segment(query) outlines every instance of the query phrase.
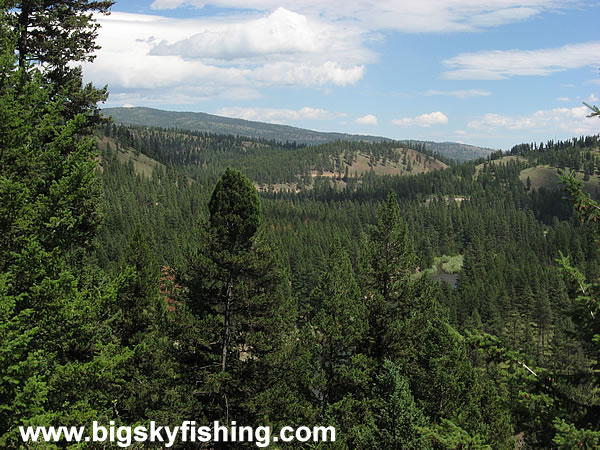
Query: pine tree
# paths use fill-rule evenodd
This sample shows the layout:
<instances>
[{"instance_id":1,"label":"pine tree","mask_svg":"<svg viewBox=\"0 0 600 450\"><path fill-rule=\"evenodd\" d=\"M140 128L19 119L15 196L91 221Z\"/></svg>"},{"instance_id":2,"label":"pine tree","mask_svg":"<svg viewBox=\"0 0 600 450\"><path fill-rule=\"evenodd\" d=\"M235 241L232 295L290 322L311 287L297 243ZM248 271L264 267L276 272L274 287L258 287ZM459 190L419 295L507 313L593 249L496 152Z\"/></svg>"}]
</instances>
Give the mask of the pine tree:
<instances>
[{"instance_id":1,"label":"pine tree","mask_svg":"<svg viewBox=\"0 0 600 450\"><path fill-rule=\"evenodd\" d=\"M396 194L392 193L388 197L386 202L378 211L375 225L370 230L370 263L373 273L373 287L378 290L386 302L397 301L401 294L401 290L408 277L413 273L416 267L416 257L412 240L408 234L408 227L401 217Z\"/></svg>"},{"instance_id":2,"label":"pine tree","mask_svg":"<svg viewBox=\"0 0 600 450\"><path fill-rule=\"evenodd\" d=\"M385 356L389 356L389 347L392 337L393 323L407 311L408 303L411 299L413 282L411 276L416 268L416 258L412 241L409 236L407 225L400 217L400 211L395 194L392 193L378 211L375 225L371 227L369 235L363 246L363 262L361 266L364 290L363 294L368 302L371 343L370 353L382 362Z\"/></svg>"},{"instance_id":3,"label":"pine tree","mask_svg":"<svg viewBox=\"0 0 600 450\"><path fill-rule=\"evenodd\" d=\"M23 4L4 1L0 7L0 212L0 231L2 242L0 249L0 304L2 308L0 327L13 344L1 343L4 350L13 348L13 355L0 363L2 377L8 384L1 387L3 408L0 414L0 443L8 448L20 445L14 425L28 423L47 425L52 423L79 424L93 417L114 418L115 412L114 399L124 376L125 364L132 354L114 341L113 331L104 315L104 306L114 303L117 290L112 281L101 275L94 266L91 251L101 217L99 209L101 190L95 171L95 142L88 134L88 114L95 115L93 101L81 106L77 114L66 111L58 92L83 93L74 87L80 79L75 74L68 81L49 78L50 68L32 67L19 51L28 41L16 21L22 6L36 8L40 18L49 13L41 2ZM88 50L85 43L75 35L70 37L70 48L84 56ZM35 31L41 43L48 28L36 26Z\"/></svg>"},{"instance_id":4,"label":"pine tree","mask_svg":"<svg viewBox=\"0 0 600 450\"><path fill-rule=\"evenodd\" d=\"M197 331L196 344L190 344L202 349L192 356L193 364L204 368L197 376L205 386L204 392L218 399L219 407L211 413L215 418L232 416L252 422L260 407L255 403L274 382L272 376L274 366L281 363L281 355L288 343L292 330L295 307L291 304L286 275L282 269L275 250L266 243L259 228L261 221L260 203L255 187L241 172L227 168L213 190L209 204L210 220L200 225L198 241L199 247L190 263L188 279L183 281L189 293L188 305L198 321L194 327Z\"/></svg>"},{"instance_id":5,"label":"pine tree","mask_svg":"<svg viewBox=\"0 0 600 450\"><path fill-rule=\"evenodd\" d=\"M311 295L311 303L316 313L311 323L317 336L319 361L324 377L324 384L320 389L322 393L324 405L339 400L348 387L341 383L341 372L344 366L348 364L356 353L366 335L368 324L366 307L360 297L360 291L354 277L350 260L340 243L336 241L318 284Z\"/></svg>"},{"instance_id":6,"label":"pine tree","mask_svg":"<svg viewBox=\"0 0 600 450\"><path fill-rule=\"evenodd\" d=\"M375 413L377 430L377 442L382 448L397 449L422 449L431 448L431 443L421 433L418 428L428 426L428 421L421 409L416 405L406 378L402 376L400 369L391 360L385 360L382 373L377 376Z\"/></svg>"},{"instance_id":7,"label":"pine tree","mask_svg":"<svg viewBox=\"0 0 600 450\"><path fill-rule=\"evenodd\" d=\"M217 267L226 269L223 273L224 277L220 295L222 300L224 321L222 337L221 358L221 370L225 373L227 365L227 355L230 348L230 342L232 329L235 325L232 321L236 301L234 291L236 281L242 277L246 263L244 259L245 253L252 245L252 238L256 232L260 223L260 205L257 192L250 182L241 172L228 168L218 182L213 191L209 204L210 217L209 222L209 233L214 237L213 250Z\"/></svg>"},{"instance_id":8,"label":"pine tree","mask_svg":"<svg viewBox=\"0 0 600 450\"><path fill-rule=\"evenodd\" d=\"M159 269L156 260L152 257L148 241L141 229L138 227L131 238L127 249L125 267L121 270L120 277L122 281L122 287L119 291L118 306L120 310L120 315L116 331L124 345L131 345L137 342L137 336L148 332L153 325L160 321L162 312L164 308L164 301L159 300Z\"/></svg>"},{"instance_id":9,"label":"pine tree","mask_svg":"<svg viewBox=\"0 0 600 450\"><path fill-rule=\"evenodd\" d=\"M43 73L44 79L51 88L51 98L55 100L61 98L65 107L64 115L68 118L72 118L77 114L83 114L86 118L86 125L97 125L100 120L100 113L96 106L97 102L107 100L107 88L97 89L90 83L83 85L81 68L73 63L94 61L94 51L100 48L95 42L99 26L91 13L107 13L115 1L109 0L94 1L90 0L55 0L51 1L31 0L17 1L11 0L7 2L7 18L10 26L17 36L16 51L19 67L24 70L38 69Z\"/></svg>"},{"instance_id":10,"label":"pine tree","mask_svg":"<svg viewBox=\"0 0 600 450\"><path fill-rule=\"evenodd\" d=\"M366 307L360 296L360 291L354 277L349 257L340 242L336 240L319 281L311 295L314 314L308 325L310 337L303 342L312 354L313 369L308 387L315 397L317 407L320 412L317 420L333 424L341 435L344 445L355 448L373 447L374 443L373 436L374 427L372 412L370 407L372 363L366 355L360 352L368 330L367 312Z\"/></svg>"}]
</instances>

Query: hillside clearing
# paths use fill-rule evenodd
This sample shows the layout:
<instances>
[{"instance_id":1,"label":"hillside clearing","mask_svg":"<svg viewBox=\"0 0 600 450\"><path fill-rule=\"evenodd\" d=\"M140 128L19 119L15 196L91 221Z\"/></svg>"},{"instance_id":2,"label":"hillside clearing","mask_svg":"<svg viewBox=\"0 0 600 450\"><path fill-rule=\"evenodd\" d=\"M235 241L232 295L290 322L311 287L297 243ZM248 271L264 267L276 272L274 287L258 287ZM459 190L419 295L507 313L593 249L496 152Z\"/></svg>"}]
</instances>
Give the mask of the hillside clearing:
<instances>
[{"instance_id":1,"label":"hillside clearing","mask_svg":"<svg viewBox=\"0 0 600 450\"><path fill-rule=\"evenodd\" d=\"M106 137L102 137L97 140L98 146L105 148L110 148L112 152L117 151L116 157L119 162L124 163L132 162L136 175L141 175L148 178L152 178L152 171L156 168L161 167L166 170L166 166L155 160L145 155L130 148L117 148L116 140ZM101 172L104 171L101 160L98 168Z\"/></svg>"},{"instance_id":2,"label":"hillside clearing","mask_svg":"<svg viewBox=\"0 0 600 450\"><path fill-rule=\"evenodd\" d=\"M558 175L558 169L547 165L524 169L520 173L520 180L526 185L528 177L530 180L532 189L538 190L542 187L549 189L558 189L562 187ZM584 190L596 198L600 198L600 178L596 175L592 175L588 181L584 181ZM578 179L583 180L584 176L583 172L578 172L576 175Z\"/></svg>"}]
</instances>

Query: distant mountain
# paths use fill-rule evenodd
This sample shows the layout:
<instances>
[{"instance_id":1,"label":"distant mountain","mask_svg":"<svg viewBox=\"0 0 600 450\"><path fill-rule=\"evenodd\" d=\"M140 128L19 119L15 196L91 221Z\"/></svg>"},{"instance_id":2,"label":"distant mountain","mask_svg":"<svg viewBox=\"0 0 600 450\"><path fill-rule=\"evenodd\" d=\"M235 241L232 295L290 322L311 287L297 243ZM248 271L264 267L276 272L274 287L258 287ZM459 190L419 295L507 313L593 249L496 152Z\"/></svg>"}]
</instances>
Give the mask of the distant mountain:
<instances>
[{"instance_id":1,"label":"distant mountain","mask_svg":"<svg viewBox=\"0 0 600 450\"><path fill-rule=\"evenodd\" d=\"M221 134L236 135L286 142L294 142L310 145L314 145L341 140L371 142L389 141L393 139L377 136L361 135L332 132L321 132L284 125L273 124L219 116L203 113L167 111L144 107L120 107L103 109L104 114L113 118L116 123L165 128L176 128L184 130L191 130ZM413 140L408 142L425 144L427 149L460 161L470 160L489 155L493 150L464 144L448 142L441 143L418 141Z\"/></svg>"},{"instance_id":2,"label":"distant mountain","mask_svg":"<svg viewBox=\"0 0 600 450\"><path fill-rule=\"evenodd\" d=\"M127 124L168 128L175 128L223 134L244 136L284 142L288 141L311 145L320 144L340 140L375 142L391 140L383 137L360 135L354 135L332 132L320 132L284 125L266 123L225 117L203 113L167 111L143 107L131 107L129 108L109 108L103 109L104 113L113 117L116 122Z\"/></svg>"}]
</instances>

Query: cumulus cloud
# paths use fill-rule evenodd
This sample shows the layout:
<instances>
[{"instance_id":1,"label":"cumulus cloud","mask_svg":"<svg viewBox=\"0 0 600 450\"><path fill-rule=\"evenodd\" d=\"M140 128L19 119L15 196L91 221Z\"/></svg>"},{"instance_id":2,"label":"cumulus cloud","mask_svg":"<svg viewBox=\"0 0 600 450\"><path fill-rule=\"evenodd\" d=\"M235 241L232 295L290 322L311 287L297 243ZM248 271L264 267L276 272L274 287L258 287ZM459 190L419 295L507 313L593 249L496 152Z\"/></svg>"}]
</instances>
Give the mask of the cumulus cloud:
<instances>
[{"instance_id":1,"label":"cumulus cloud","mask_svg":"<svg viewBox=\"0 0 600 450\"><path fill-rule=\"evenodd\" d=\"M600 132L600 126L597 119L587 117L589 111L586 106L570 108L556 108L549 110L540 110L530 115L522 116L509 116L490 113L469 122L467 127L487 132L493 132L500 129L511 130L531 130L548 133L555 133L556 129L572 135L587 134L594 134Z\"/></svg>"},{"instance_id":2,"label":"cumulus cloud","mask_svg":"<svg viewBox=\"0 0 600 450\"><path fill-rule=\"evenodd\" d=\"M235 101L246 100L255 100L261 97L261 93L256 89L240 87L229 87L225 89L221 86L200 86L183 85L174 87L166 87L151 89L138 89L134 88L128 89L123 88L119 89L112 89L106 106L121 106L125 103L133 104L137 106L153 106L159 108L164 108L164 105L177 105L177 109L182 109L184 106L195 105L201 102L213 100Z\"/></svg>"},{"instance_id":3,"label":"cumulus cloud","mask_svg":"<svg viewBox=\"0 0 600 450\"><path fill-rule=\"evenodd\" d=\"M580 2L576 0L424 0L417 1L399 0L390 0L383 2L365 2L361 0L330 0L326 2L311 0L256 0L251 4L256 10L269 11L282 7L315 17L324 17L331 21L352 20L365 29L374 30L391 30L420 33L429 32L451 32L474 31L525 20L549 10L558 10ZM158 9L170 9L185 5L201 8L207 4L207 0L155 0L151 7ZM211 0L210 4L221 8L248 9L248 3L244 0Z\"/></svg>"},{"instance_id":4,"label":"cumulus cloud","mask_svg":"<svg viewBox=\"0 0 600 450\"><path fill-rule=\"evenodd\" d=\"M428 128L434 125L445 125L448 123L448 119L446 115L438 111L439 112L434 112L417 116L413 118L407 118L395 119L391 121L395 125L407 127L408 126L416 126Z\"/></svg>"},{"instance_id":5,"label":"cumulus cloud","mask_svg":"<svg viewBox=\"0 0 600 450\"><path fill-rule=\"evenodd\" d=\"M357 118L355 122L358 124L365 125L377 125L377 120L376 116L371 114L367 114L367 115Z\"/></svg>"},{"instance_id":6,"label":"cumulus cloud","mask_svg":"<svg viewBox=\"0 0 600 450\"><path fill-rule=\"evenodd\" d=\"M600 64L600 40L563 46L556 48L532 50L502 50L462 53L443 62L451 69L443 74L443 78L457 80L495 80L504 79L515 76L540 75L544 76L556 72Z\"/></svg>"},{"instance_id":7,"label":"cumulus cloud","mask_svg":"<svg viewBox=\"0 0 600 450\"><path fill-rule=\"evenodd\" d=\"M467 98L485 96L489 96L493 94L487 90L479 89L470 89L468 90L453 90L449 91L429 90L424 94L427 96L452 96L458 98Z\"/></svg>"},{"instance_id":8,"label":"cumulus cloud","mask_svg":"<svg viewBox=\"0 0 600 450\"><path fill-rule=\"evenodd\" d=\"M176 56L150 56L149 52L153 46L155 41L163 36L183 36L195 27L192 23L184 21L179 23L171 19L153 16L113 12L110 16L98 18L101 26L97 42L102 48L97 54L96 61L84 65L84 75L99 84L108 83L111 87L122 88L152 89L179 86L193 81L194 85L214 86L218 83L227 86L243 84L250 72L240 67L220 67L208 65L200 61L187 62Z\"/></svg>"},{"instance_id":9,"label":"cumulus cloud","mask_svg":"<svg viewBox=\"0 0 600 450\"><path fill-rule=\"evenodd\" d=\"M298 110L288 109L263 108L241 107L228 107L217 110L215 114L221 116L239 118L247 120L283 124L291 121L306 120L330 120L336 118L345 116L345 114L331 112L320 108L304 107Z\"/></svg>"},{"instance_id":10,"label":"cumulus cloud","mask_svg":"<svg viewBox=\"0 0 600 450\"><path fill-rule=\"evenodd\" d=\"M361 32L351 25L330 24L281 8L264 17L232 16L186 19L167 18L162 16L114 12L109 16L97 16L101 27L97 41L101 48L95 61L84 65L85 78L99 84L109 84L112 93L128 94L133 98L122 100L133 103L135 96L145 97L144 90L153 90L159 98L162 92L171 97L167 103L192 103L202 99L231 97L234 93L241 94L237 99L256 98L260 89L266 86L320 87L352 85L364 77L366 64L375 60L375 55L363 45Z\"/></svg>"},{"instance_id":11,"label":"cumulus cloud","mask_svg":"<svg viewBox=\"0 0 600 450\"><path fill-rule=\"evenodd\" d=\"M314 64L284 62L270 63L253 70L252 74L252 78L264 85L299 86L322 86L328 84L332 84L340 86L344 86L355 83L364 77L365 67L362 65L345 68L335 61L326 61L322 63Z\"/></svg>"},{"instance_id":12,"label":"cumulus cloud","mask_svg":"<svg viewBox=\"0 0 600 450\"><path fill-rule=\"evenodd\" d=\"M111 99L134 104L194 104L201 100L216 99L258 99L265 87L314 87L322 90L353 85L364 78L369 64L377 62L379 56L367 45L374 40L381 40L388 31L425 33L472 32L528 19L549 11L559 11L575 4L580 4L580 0L441 0L366 2L362 0L334 0L323 2L312 0L255 0L250 8L246 0L155 0L152 5L157 15L114 12L109 16L97 16L101 27L97 41L102 47L94 64L84 64L84 76L98 85L109 84ZM447 62L449 78L462 78L457 74L482 70L485 76L510 77L510 68L493 68L487 71L459 55ZM160 17L160 10L184 6L202 8L209 3L219 10L219 14L188 18ZM460 98L488 95L487 91L475 90L431 91L431 95L450 95Z\"/></svg>"},{"instance_id":13,"label":"cumulus cloud","mask_svg":"<svg viewBox=\"0 0 600 450\"><path fill-rule=\"evenodd\" d=\"M370 59L370 52L360 46L360 34L354 29L326 23L280 7L266 17L238 22L215 23L203 26L198 32L185 39L170 43L164 39L150 51L150 55L165 56L179 56L185 59L200 59L204 61L250 63L262 63L273 57L296 61L314 58L321 60L324 53L334 54L338 62L355 63L357 59L366 60Z\"/></svg>"}]
</instances>

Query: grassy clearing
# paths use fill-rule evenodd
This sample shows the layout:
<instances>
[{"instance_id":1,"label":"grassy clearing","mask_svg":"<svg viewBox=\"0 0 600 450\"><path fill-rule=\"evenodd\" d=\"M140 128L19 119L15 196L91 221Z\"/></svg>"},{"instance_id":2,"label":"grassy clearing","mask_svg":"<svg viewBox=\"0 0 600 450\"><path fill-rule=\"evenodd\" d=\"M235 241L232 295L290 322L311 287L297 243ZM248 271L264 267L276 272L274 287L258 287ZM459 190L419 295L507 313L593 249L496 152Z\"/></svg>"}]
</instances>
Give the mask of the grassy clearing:
<instances>
[{"instance_id":1,"label":"grassy clearing","mask_svg":"<svg viewBox=\"0 0 600 450\"><path fill-rule=\"evenodd\" d=\"M453 274L458 273L462 269L464 260L464 256L460 254L459 255L449 256L443 256L439 258L440 260L442 270L444 273Z\"/></svg>"},{"instance_id":2,"label":"grassy clearing","mask_svg":"<svg viewBox=\"0 0 600 450\"><path fill-rule=\"evenodd\" d=\"M120 148L117 154L117 160L122 163L127 163L131 160L133 162L134 170L137 175L142 175L148 178L151 178L153 169L159 167L166 169L166 166L151 158L141 153L137 153L131 148L126 149ZM116 142L111 138L104 137L104 138L98 140L98 145L102 148L107 145L110 145L113 151L116 149ZM101 163L98 168L101 172L103 169Z\"/></svg>"},{"instance_id":3,"label":"grassy clearing","mask_svg":"<svg viewBox=\"0 0 600 450\"><path fill-rule=\"evenodd\" d=\"M462 268L464 260L464 256L460 254L456 255L445 255L438 257L434 258L433 266L426 271L432 274L442 273L449 274L455 274L459 272Z\"/></svg>"},{"instance_id":4,"label":"grassy clearing","mask_svg":"<svg viewBox=\"0 0 600 450\"><path fill-rule=\"evenodd\" d=\"M446 255L435 257L433 263L431 267L418 273L419 276L425 273L432 275L443 274L458 274L462 269L464 260L464 256L461 254L456 255Z\"/></svg>"},{"instance_id":5,"label":"grassy clearing","mask_svg":"<svg viewBox=\"0 0 600 450\"><path fill-rule=\"evenodd\" d=\"M558 177L558 172L556 168L547 165L543 166L540 166L528 168L521 171L520 175L520 179L525 185L529 176L531 184L531 188L537 190L543 187L550 189L556 189L562 186ZM592 175L589 180L584 182L584 190L596 198L600 198L600 178L596 175ZM583 180L583 173L579 171L576 175L578 179Z\"/></svg>"},{"instance_id":6,"label":"grassy clearing","mask_svg":"<svg viewBox=\"0 0 600 450\"><path fill-rule=\"evenodd\" d=\"M445 255L435 258L431 268L416 273L412 276L417 279L427 273L434 280L439 281L443 281L450 284L451 286L456 287L460 272L463 266L464 256L460 254L456 255Z\"/></svg>"},{"instance_id":7,"label":"grassy clearing","mask_svg":"<svg viewBox=\"0 0 600 450\"><path fill-rule=\"evenodd\" d=\"M432 158L427 162L427 156L410 149L406 150L407 165L402 164L405 149L399 148L395 151L400 155L400 159L397 163L389 159L384 164L382 160L375 163L371 164L369 155L359 153L357 157L352 161L346 161L340 171L333 172L329 171L320 174L315 171L310 172L313 177L321 176L332 178L339 177L340 172L343 176L347 166L351 177L355 174L361 175L365 173L373 171L376 175L409 175L425 173L435 170L439 170L447 168L446 164ZM409 160L412 168L409 172L407 169Z\"/></svg>"},{"instance_id":8,"label":"grassy clearing","mask_svg":"<svg viewBox=\"0 0 600 450\"><path fill-rule=\"evenodd\" d=\"M312 170L311 175L313 178L322 177L330 179L335 189L342 189L348 184L341 179L344 175L347 167L349 176L361 175L372 172L377 175L398 175L405 176L426 173L436 170L442 170L448 167L445 163L432 158L428 159L426 155L420 153L410 149L406 149L406 157L407 165L403 164L404 154L405 149L399 148L395 150L401 156L398 162L388 159L385 163L381 160L371 165L370 156L366 154L359 153L353 161L344 161L340 170L319 172ZM259 191L271 191L278 192L284 190L288 190L294 192L298 192L300 188L297 183L279 183L271 185L255 185ZM410 160L411 170L406 170ZM338 157L332 157L331 159L336 162ZM304 187L304 189L311 189L311 187ZM343 158L343 153L338 156Z\"/></svg>"}]
</instances>

